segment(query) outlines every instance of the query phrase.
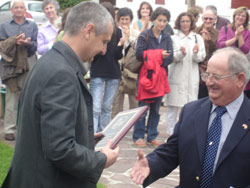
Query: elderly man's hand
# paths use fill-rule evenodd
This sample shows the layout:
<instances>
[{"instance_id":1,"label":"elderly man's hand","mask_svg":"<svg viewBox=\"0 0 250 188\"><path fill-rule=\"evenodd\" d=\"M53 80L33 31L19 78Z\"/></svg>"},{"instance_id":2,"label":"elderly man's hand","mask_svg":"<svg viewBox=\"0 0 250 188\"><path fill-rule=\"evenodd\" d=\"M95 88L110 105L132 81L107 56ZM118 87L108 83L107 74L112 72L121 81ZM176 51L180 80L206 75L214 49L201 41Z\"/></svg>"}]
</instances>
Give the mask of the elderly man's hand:
<instances>
[{"instance_id":1,"label":"elderly man's hand","mask_svg":"<svg viewBox=\"0 0 250 188\"><path fill-rule=\"evenodd\" d=\"M31 39L29 37L23 40L20 40L20 44L23 45L27 46L28 44L29 46L30 42Z\"/></svg>"},{"instance_id":2,"label":"elderly man's hand","mask_svg":"<svg viewBox=\"0 0 250 188\"><path fill-rule=\"evenodd\" d=\"M29 37L25 39L25 34L23 33L19 35L16 37L16 44L21 45L25 45L26 46L30 44L30 42L31 38Z\"/></svg>"},{"instance_id":3,"label":"elderly man's hand","mask_svg":"<svg viewBox=\"0 0 250 188\"><path fill-rule=\"evenodd\" d=\"M21 41L24 40L25 36L25 34L23 33L18 35L17 34L16 40L16 44L21 45Z\"/></svg>"},{"instance_id":4,"label":"elderly man's hand","mask_svg":"<svg viewBox=\"0 0 250 188\"><path fill-rule=\"evenodd\" d=\"M138 159L135 164L132 170L130 175L134 183L135 182L137 184L143 184L144 181L148 176L150 172L150 170L147 158L145 157L143 152L141 151L143 150L138 150Z\"/></svg>"}]
</instances>

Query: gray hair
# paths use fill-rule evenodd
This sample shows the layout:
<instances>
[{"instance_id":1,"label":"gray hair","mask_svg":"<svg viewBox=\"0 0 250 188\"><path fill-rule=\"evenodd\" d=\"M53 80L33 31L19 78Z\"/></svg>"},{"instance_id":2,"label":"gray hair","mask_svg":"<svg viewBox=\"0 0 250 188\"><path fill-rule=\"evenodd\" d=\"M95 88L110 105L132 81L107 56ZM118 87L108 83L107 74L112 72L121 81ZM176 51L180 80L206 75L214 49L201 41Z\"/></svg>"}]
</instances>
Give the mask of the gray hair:
<instances>
[{"instance_id":1,"label":"gray hair","mask_svg":"<svg viewBox=\"0 0 250 188\"><path fill-rule=\"evenodd\" d=\"M10 6L12 9L14 4L16 2L23 2L25 1L23 0L12 0ZM24 2L24 4L25 8L27 8L25 4Z\"/></svg>"},{"instance_id":2,"label":"gray hair","mask_svg":"<svg viewBox=\"0 0 250 188\"><path fill-rule=\"evenodd\" d=\"M215 14L213 15L217 16L217 8L213 5L209 5L207 6L206 6L205 10L210 10Z\"/></svg>"},{"instance_id":3,"label":"gray hair","mask_svg":"<svg viewBox=\"0 0 250 188\"><path fill-rule=\"evenodd\" d=\"M53 0L43 0L42 9L44 10L45 7L49 4L53 4L54 5L58 15L60 10L60 6L58 2L59 1Z\"/></svg>"},{"instance_id":4,"label":"gray hair","mask_svg":"<svg viewBox=\"0 0 250 188\"><path fill-rule=\"evenodd\" d=\"M219 49L214 52L214 55L220 53L225 53L228 58L228 70L232 73L238 73L243 72L245 75L245 83L246 85L250 78L250 63L245 54L238 49L239 48L233 47L228 47L220 49Z\"/></svg>"},{"instance_id":5,"label":"gray hair","mask_svg":"<svg viewBox=\"0 0 250 188\"><path fill-rule=\"evenodd\" d=\"M75 6L71 9L67 18L65 28L65 33L72 36L78 34L79 31L83 28L87 26L87 24L91 23L95 25L95 34L98 35L109 32L108 31L108 25L111 21L114 27L114 21L110 13L101 5L94 2L81 2Z\"/></svg>"}]
</instances>

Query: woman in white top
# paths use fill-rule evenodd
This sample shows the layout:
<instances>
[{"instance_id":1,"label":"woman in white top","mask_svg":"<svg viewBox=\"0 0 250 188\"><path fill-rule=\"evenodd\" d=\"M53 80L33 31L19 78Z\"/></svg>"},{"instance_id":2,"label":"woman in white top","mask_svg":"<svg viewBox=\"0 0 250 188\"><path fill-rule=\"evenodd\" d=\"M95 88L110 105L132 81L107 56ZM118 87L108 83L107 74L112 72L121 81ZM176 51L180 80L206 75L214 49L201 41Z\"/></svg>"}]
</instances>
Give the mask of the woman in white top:
<instances>
[{"instance_id":1,"label":"woman in white top","mask_svg":"<svg viewBox=\"0 0 250 188\"><path fill-rule=\"evenodd\" d=\"M172 135L174 126L177 121L178 115L181 109L185 104L198 98L199 80L199 72L198 63L203 61L206 55L204 43L202 37L198 34L192 31L195 26L191 14L184 12L179 15L176 20L175 25L175 29L177 29L177 33L172 36L173 45L174 53L174 59L172 63L169 67L169 73L168 77L171 90L167 97L168 110L167 115L167 134Z\"/></svg>"},{"instance_id":2,"label":"woman in white top","mask_svg":"<svg viewBox=\"0 0 250 188\"><path fill-rule=\"evenodd\" d=\"M138 16L138 20L133 24L133 29L139 30L141 32L147 29L150 29L152 25L151 19L151 15L153 11L152 6L147 2L142 2L140 5L139 10L137 12Z\"/></svg>"}]
</instances>

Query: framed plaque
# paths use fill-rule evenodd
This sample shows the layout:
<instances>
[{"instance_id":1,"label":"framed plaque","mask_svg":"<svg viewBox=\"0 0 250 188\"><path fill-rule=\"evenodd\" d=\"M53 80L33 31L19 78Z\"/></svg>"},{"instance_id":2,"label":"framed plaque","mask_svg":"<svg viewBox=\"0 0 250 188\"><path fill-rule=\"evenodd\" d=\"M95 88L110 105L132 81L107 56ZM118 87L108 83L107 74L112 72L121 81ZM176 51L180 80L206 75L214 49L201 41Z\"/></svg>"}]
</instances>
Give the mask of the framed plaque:
<instances>
[{"instance_id":1,"label":"framed plaque","mask_svg":"<svg viewBox=\"0 0 250 188\"><path fill-rule=\"evenodd\" d=\"M112 121L107 125L103 131L104 137L101 141L99 141L95 147L96 152L97 151L100 151L107 143L110 139L112 140L112 144L111 148L114 149L119 142L127 133L130 129L139 119L148 108L148 106L142 106L144 107L140 107L125 111L118 113Z\"/></svg>"}]
</instances>

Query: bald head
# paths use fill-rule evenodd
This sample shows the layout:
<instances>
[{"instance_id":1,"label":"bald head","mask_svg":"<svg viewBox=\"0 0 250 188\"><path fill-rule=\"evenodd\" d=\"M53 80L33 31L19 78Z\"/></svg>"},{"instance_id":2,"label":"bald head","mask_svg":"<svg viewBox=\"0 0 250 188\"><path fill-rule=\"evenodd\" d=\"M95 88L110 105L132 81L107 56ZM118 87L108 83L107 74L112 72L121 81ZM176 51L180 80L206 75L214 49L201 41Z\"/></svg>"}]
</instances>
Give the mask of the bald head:
<instances>
[{"instance_id":1,"label":"bald head","mask_svg":"<svg viewBox=\"0 0 250 188\"><path fill-rule=\"evenodd\" d=\"M25 17L26 9L25 4L23 0L15 0L11 2L12 4L11 9L10 9L13 15L13 19L18 23L20 24L24 21Z\"/></svg>"},{"instance_id":2,"label":"bald head","mask_svg":"<svg viewBox=\"0 0 250 188\"><path fill-rule=\"evenodd\" d=\"M20 3L23 4L25 6L24 0L13 0L11 1L11 6L10 7L13 8L13 7L15 3ZM26 7L25 8L26 8Z\"/></svg>"}]
</instances>

